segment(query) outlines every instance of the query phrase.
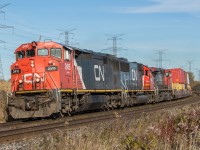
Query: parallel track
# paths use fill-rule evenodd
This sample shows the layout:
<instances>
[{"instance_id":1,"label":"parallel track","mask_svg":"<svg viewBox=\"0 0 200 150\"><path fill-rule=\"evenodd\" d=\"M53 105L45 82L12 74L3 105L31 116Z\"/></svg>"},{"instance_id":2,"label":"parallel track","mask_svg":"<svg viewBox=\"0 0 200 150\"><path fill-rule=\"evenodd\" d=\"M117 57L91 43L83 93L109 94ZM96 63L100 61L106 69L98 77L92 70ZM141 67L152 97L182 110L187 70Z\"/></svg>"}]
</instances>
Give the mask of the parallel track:
<instances>
[{"instance_id":1,"label":"parallel track","mask_svg":"<svg viewBox=\"0 0 200 150\"><path fill-rule=\"evenodd\" d=\"M56 120L40 120L27 122L17 121L7 123L3 124L0 124L0 143L12 140L20 140L20 138L23 138L28 136L32 136L43 133L58 130L75 128L83 125L87 125L96 122L100 122L108 120L116 119L116 117L127 117L139 115L144 112L145 113L151 112L166 108L170 108L178 106L182 106L190 104L195 104L200 103L200 97L196 96L192 96L194 97L191 97L176 101L171 101L159 103L157 104L145 105L129 108L122 110L114 110L106 112L99 112L80 115L79 115L72 117L68 117L60 118Z\"/></svg>"}]
</instances>

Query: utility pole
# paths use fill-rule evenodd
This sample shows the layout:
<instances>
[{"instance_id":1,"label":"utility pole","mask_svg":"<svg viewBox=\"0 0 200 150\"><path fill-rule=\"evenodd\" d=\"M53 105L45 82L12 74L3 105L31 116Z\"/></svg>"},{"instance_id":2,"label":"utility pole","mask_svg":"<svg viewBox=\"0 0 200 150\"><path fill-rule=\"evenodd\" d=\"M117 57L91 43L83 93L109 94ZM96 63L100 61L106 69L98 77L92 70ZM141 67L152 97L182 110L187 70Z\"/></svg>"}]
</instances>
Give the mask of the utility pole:
<instances>
[{"instance_id":1,"label":"utility pole","mask_svg":"<svg viewBox=\"0 0 200 150\"><path fill-rule=\"evenodd\" d=\"M106 40L112 40L113 42L111 43L113 43L112 47L113 55L117 57L117 52L119 48L117 46L117 41L123 39L118 37L120 37L126 34L119 34L117 35L107 35L111 37Z\"/></svg>"},{"instance_id":2,"label":"utility pole","mask_svg":"<svg viewBox=\"0 0 200 150\"><path fill-rule=\"evenodd\" d=\"M195 68L196 72L197 70L198 81L200 81L200 69L199 68Z\"/></svg>"},{"instance_id":3,"label":"utility pole","mask_svg":"<svg viewBox=\"0 0 200 150\"><path fill-rule=\"evenodd\" d=\"M0 57L0 80L4 80L4 76L2 63L1 56Z\"/></svg>"},{"instance_id":4,"label":"utility pole","mask_svg":"<svg viewBox=\"0 0 200 150\"><path fill-rule=\"evenodd\" d=\"M158 54L158 59L154 61L156 61L156 64L158 64L158 67L161 68L162 68L163 64L163 61L168 61L163 59L163 55L166 53L164 52L168 50L157 50L156 54Z\"/></svg>"},{"instance_id":5,"label":"utility pole","mask_svg":"<svg viewBox=\"0 0 200 150\"><path fill-rule=\"evenodd\" d=\"M198 70L198 81L200 81L200 70Z\"/></svg>"},{"instance_id":6,"label":"utility pole","mask_svg":"<svg viewBox=\"0 0 200 150\"><path fill-rule=\"evenodd\" d=\"M189 72L192 72L192 66L193 60L188 60L190 61L187 61L189 69Z\"/></svg>"},{"instance_id":7,"label":"utility pole","mask_svg":"<svg viewBox=\"0 0 200 150\"><path fill-rule=\"evenodd\" d=\"M64 40L65 45L69 46L69 35L74 33L72 31L76 30L76 28L68 30L60 29L56 29L62 32L58 35L61 36L59 35L64 35L65 37L65 42Z\"/></svg>"}]
</instances>

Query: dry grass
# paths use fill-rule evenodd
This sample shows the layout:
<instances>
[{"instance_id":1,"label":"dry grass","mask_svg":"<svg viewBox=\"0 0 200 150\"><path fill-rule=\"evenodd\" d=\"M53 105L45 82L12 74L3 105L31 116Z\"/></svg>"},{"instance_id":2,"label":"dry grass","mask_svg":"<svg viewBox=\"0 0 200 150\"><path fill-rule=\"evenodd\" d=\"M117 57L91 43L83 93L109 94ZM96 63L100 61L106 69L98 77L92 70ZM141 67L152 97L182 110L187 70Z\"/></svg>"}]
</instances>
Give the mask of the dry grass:
<instances>
[{"instance_id":1,"label":"dry grass","mask_svg":"<svg viewBox=\"0 0 200 150\"><path fill-rule=\"evenodd\" d=\"M6 92L10 92L11 90L11 82L9 81L0 81L0 90L2 90Z\"/></svg>"},{"instance_id":2,"label":"dry grass","mask_svg":"<svg viewBox=\"0 0 200 150\"><path fill-rule=\"evenodd\" d=\"M93 124L93 126L88 126L82 127L78 129L63 131L58 130L53 134L47 134L31 139L27 139L21 142L4 145L0 145L0 147L4 148L13 149L48 149L52 150L56 149L69 150L79 149L84 150L103 150L101 149L108 150L128 149L139 150L200 150L200 105L192 105L182 108L178 108L159 111L149 114L142 114L139 116L132 118L121 118L119 115L114 121L102 122L104 123Z\"/></svg>"},{"instance_id":3,"label":"dry grass","mask_svg":"<svg viewBox=\"0 0 200 150\"><path fill-rule=\"evenodd\" d=\"M6 99L7 101L6 96L7 92L10 92L11 87L11 83L8 81L0 81L0 123L4 123L5 122L7 117L6 108Z\"/></svg>"}]
</instances>

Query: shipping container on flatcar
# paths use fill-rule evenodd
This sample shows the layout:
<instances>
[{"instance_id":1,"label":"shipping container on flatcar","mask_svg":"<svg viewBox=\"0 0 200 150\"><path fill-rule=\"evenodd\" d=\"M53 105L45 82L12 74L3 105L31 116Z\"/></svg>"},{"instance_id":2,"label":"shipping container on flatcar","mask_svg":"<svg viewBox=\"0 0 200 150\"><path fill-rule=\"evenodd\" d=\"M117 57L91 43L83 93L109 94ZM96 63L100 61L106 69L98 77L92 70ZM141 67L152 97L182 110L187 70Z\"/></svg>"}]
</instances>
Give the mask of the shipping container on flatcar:
<instances>
[{"instance_id":1,"label":"shipping container on flatcar","mask_svg":"<svg viewBox=\"0 0 200 150\"><path fill-rule=\"evenodd\" d=\"M184 97L189 95L188 92L187 83L188 81L186 75L187 77L187 74L183 69L179 68L172 68L174 69L170 69L172 77L172 88L174 93L174 97L177 98L179 98Z\"/></svg>"}]
</instances>

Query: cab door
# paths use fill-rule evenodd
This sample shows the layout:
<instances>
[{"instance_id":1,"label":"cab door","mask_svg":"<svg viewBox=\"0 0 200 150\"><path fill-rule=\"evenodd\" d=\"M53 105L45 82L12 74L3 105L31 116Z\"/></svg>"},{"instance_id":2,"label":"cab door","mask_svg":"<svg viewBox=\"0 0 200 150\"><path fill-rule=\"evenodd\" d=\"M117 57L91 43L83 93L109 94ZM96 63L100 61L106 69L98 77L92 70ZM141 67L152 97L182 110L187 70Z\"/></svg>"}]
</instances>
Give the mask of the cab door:
<instances>
[{"instance_id":1,"label":"cab door","mask_svg":"<svg viewBox=\"0 0 200 150\"><path fill-rule=\"evenodd\" d=\"M144 70L143 81L143 90L150 90L150 82L151 84L150 79L151 79L150 76L150 69L148 67L144 66Z\"/></svg>"},{"instance_id":2,"label":"cab door","mask_svg":"<svg viewBox=\"0 0 200 150\"><path fill-rule=\"evenodd\" d=\"M67 89L72 88L72 77L73 67L72 62L73 58L72 51L64 48L63 51L63 66L60 71L61 73L61 81L62 87L63 89Z\"/></svg>"}]
</instances>

